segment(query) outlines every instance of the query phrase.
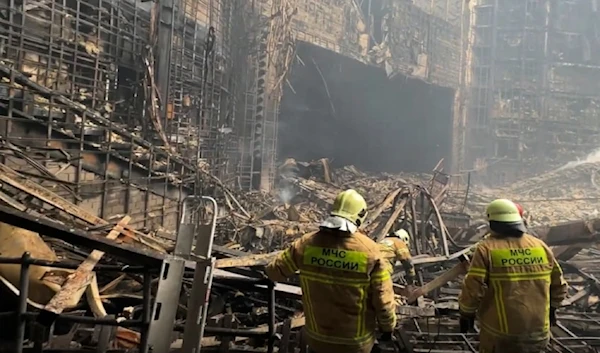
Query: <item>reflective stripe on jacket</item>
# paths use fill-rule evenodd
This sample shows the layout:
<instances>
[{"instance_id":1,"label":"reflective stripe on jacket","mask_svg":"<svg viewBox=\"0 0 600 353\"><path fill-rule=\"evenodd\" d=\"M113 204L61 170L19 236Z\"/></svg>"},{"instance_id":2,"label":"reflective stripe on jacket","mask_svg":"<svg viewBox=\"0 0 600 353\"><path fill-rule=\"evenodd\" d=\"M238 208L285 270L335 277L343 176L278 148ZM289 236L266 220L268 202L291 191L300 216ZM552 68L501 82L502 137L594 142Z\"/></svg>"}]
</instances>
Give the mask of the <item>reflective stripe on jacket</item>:
<instances>
[{"instance_id":1,"label":"reflective stripe on jacket","mask_svg":"<svg viewBox=\"0 0 600 353\"><path fill-rule=\"evenodd\" d=\"M549 336L549 306L558 308L566 295L567 285L563 277L561 269L549 247L541 240L527 234L517 237L505 237L494 233L480 241L473 254L469 270L465 278L459 300L459 307L462 315L473 315L477 312L483 333L501 338L511 338L518 342L528 342L532 344L546 340Z\"/></svg>"},{"instance_id":2,"label":"reflective stripe on jacket","mask_svg":"<svg viewBox=\"0 0 600 353\"><path fill-rule=\"evenodd\" d=\"M405 242L400 239L396 237L385 237L379 244L381 253L384 258L388 260L391 266L389 269L392 274L397 261L399 261L402 263L408 277L413 279L416 275L414 267L412 263L412 259L411 254L408 247Z\"/></svg>"},{"instance_id":3,"label":"reflective stripe on jacket","mask_svg":"<svg viewBox=\"0 0 600 353\"><path fill-rule=\"evenodd\" d=\"M374 343L377 323L382 331L391 332L396 325L395 305L392 281L385 262L382 258L376 243L365 235L358 233L351 234L337 231L323 230L308 234L299 239L277 257L266 269L267 274L272 280L281 281L299 271L302 290L308 342L312 349L318 352L369 352Z\"/></svg>"}]
</instances>

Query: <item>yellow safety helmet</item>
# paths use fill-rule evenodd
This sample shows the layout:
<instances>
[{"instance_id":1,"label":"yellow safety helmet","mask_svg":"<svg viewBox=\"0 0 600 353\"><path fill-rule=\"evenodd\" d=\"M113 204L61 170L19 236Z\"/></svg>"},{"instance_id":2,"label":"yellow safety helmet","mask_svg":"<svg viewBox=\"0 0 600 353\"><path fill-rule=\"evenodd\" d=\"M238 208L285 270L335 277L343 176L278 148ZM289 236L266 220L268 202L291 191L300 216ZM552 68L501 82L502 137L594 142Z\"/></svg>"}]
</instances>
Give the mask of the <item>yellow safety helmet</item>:
<instances>
[{"instance_id":1,"label":"yellow safety helmet","mask_svg":"<svg viewBox=\"0 0 600 353\"><path fill-rule=\"evenodd\" d=\"M498 199L491 202L487 207L486 212L488 221L492 222L509 223L517 223L522 222L522 218L519 211L518 207L511 201L507 199Z\"/></svg>"},{"instance_id":2,"label":"yellow safety helmet","mask_svg":"<svg viewBox=\"0 0 600 353\"><path fill-rule=\"evenodd\" d=\"M352 189L349 189L338 194L334 202L332 210L330 214L333 216L337 216L345 219L353 223L357 226L360 226L365 220L367 213L367 204L364 198L356 191Z\"/></svg>"},{"instance_id":3,"label":"yellow safety helmet","mask_svg":"<svg viewBox=\"0 0 600 353\"><path fill-rule=\"evenodd\" d=\"M393 233L393 235L399 238L409 246L410 244L410 236L408 232L404 229L400 229Z\"/></svg>"}]
</instances>

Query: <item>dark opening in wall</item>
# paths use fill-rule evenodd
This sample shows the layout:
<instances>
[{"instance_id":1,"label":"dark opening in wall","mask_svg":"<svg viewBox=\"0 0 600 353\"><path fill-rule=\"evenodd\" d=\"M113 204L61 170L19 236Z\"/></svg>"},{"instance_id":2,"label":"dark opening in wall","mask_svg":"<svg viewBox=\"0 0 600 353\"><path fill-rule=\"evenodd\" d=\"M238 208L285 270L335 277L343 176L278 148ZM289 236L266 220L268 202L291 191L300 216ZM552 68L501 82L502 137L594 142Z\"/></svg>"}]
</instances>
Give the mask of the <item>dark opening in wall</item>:
<instances>
[{"instance_id":1,"label":"dark opening in wall","mask_svg":"<svg viewBox=\"0 0 600 353\"><path fill-rule=\"evenodd\" d=\"M311 160L325 157L330 158L335 166L353 164L362 170L393 172L430 172L440 159L444 157L449 164L451 155L453 90L430 85L421 81L408 79L399 75L390 80L382 69L368 66L346 57L306 43L298 43L297 53L300 60L296 60L284 92L279 121L279 159L291 157L301 160Z\"/></svg>"},{"instance_id":2,"label":"dark opening in wall","mask_svg":"<svg viewBox=\"0 0 600 353\"><path fill-rule=\"evenodd\" d=\"M370 49L375 45L381 44L383 41L383 35L382 24L384 15L389 12L383 8L390 5L386 1L380 0L367 0L365 1L361 1L361 10L363 14L367 20L368 27L371 29L371 33L374 40L370 42Z\"/></svg>"}]
</instances>

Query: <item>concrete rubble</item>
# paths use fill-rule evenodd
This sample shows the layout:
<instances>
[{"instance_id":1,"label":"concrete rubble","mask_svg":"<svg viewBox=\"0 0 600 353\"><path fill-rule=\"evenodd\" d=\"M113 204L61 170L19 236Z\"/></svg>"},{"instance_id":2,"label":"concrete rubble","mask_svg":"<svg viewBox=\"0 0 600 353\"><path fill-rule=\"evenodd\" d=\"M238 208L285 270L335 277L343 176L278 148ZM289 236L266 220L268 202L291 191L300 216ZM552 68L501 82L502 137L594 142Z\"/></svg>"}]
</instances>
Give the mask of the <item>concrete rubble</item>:
<instances>
[{"instance_id":1,"label":"concrete rubble","mask_svg":"<svg viewBox=\"0 0 600 353\"><path fill-rule=\"evenodd\" d=\"M477 351L477 336L457 334L457 297L460 291L460 281L467 268L463 260L468 247L484 233L474 208L468 201L463 213L451 212L468 200L476 204L493 195L491 191L473 196L451 192L450 178L437 166L432 175L374 175L362 172L353 167L333 168L326 159L308 163L288 160L280 166L279 191L272 195L260 193L239 194L227 189L215 178L210 178L224 210L218 217L216 245L213 249L218 270L211 294L208 327L243 328L259 334L268 334L267 296L259 291L230 282L238 276L262 279L261 269L278 251L302 234L316 228L338 191L352 187L366 195L371 209L364 229L372 238L379 238L406 221L414 233L414 259L421 287L413 292L406 292L401 271L395 274L398 309L402 324L398 334L406 352L458 352ZM66 261L73 264L73 269L57 270L47 266L33 266L29 276L30 296L28 302L31 312L52 311L59 317L79 315L101 318L111 315L123 321L141 316L144 281L139 275L126 272L94 272L94 268L113 265L128 266L121 253L131 248L150 257L173 252L174 240L161 237L150 229L135 229L127 224L131 218L127 215L105 220L66 200L53 191L4 165L0 165L2 213L23 215L62 232L78 231L92 239L107 237L107 251L95 250L53 237L54 232L40 235L25 229L33 227L22 219L19 227L0 222L0 251L3 257L17 258L26 250L34 258L49 261ZM552 246L565 271L570 284L569 296L560 312L558 326L553 329L552 350L558 352L593 351L600 333L598 265L600 252L594 248L600 237L600 219L570 221L555 225L533 225L531 231ZM293 280L276 288L276 326L280 336L275 344L279 352L291 352L303 342L301 331L303 324L300 287ZM98 335L86 324L62 324L58 320L49 339L36 338L47 347L90 347L98 344ZM267 337L246 338L218 336L208 329L202 344L208 351L233 352L245 349L258 352L266 351ZM10 314L19 291L19 268L0 263L0 279L4 295L13 299L3 301L1 317ZM192 279L191 274L184 280L172 343L174 352L181 346L181 337ZM115 349L130 349L140 342L140 334L134 329L119 327L110 334L109 345ZM564 175L560 171L533 181L525 181L512 187L515 193L533 183L539 186L543 182L559 184ZM532 217L540 217L535 209Z\"/></svg>"}]
</instances>

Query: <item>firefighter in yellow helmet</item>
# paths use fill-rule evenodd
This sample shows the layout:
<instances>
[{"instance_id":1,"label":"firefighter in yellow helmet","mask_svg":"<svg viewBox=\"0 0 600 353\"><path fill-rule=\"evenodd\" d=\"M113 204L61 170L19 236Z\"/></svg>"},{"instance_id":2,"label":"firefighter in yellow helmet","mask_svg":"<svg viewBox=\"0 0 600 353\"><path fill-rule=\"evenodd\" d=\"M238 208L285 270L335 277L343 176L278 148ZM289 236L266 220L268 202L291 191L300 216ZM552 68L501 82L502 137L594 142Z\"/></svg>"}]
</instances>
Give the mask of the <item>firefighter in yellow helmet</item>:
<instances>
[{"instance_id":1,"label":"firefighter in yellow helmet","mask_svg":"<svg viewBox=\"0 0 600 353\"><path fill-rule=\"evenodd\" d=\"M488 233L484 235L483 235L481 239L473 245L470 248L468 253L466 253L470 256L472 256L479 243L483 240L489 237L491 235ZM523 224L527 229L528 225L527 222L524 217L525 213L524 214L524 210L520 204L516 203L514 203L522 219L523 223Z\"/></svg>"},{"instance_id":2,"label":"firefighter in yellow helmet","mask_svg":"<svg viewBox=\"0 0 600 353\"><path fill-rule=\"evenodd\" d=\"M397 261L400 261L406 273L405 278L408 285L413 285L415 280L416 275L409 248L410 244L410 236L406 230L402 229L390 234L379 243L382 256L389 261L391 266L389 268L392 275Z\"/></svg>"},{"instance_id":3,"label":"firefighter in yellow helmet","mask_svg":"<svg viewBox=\"0 0 600 353\"><path fill-rule=\"evenodd\" d=\"M377 325L383 333L381 341L390 341L396 321L393 285L385 260L381 256L377 244L367 236L358 231L367 214L367 205L363 197L354 190L347 190L337 195L330 215L320 226L320 230L302 236L265 268L270 280L281 281L299 272L303 295L302 299L306 320L305 328L309 347L314 353L369 353L374 345Z\"/></svg>"},{"instance_id":4,"label":"firefighter in yellow helmet","mask_svg":"<svg viewBox=\"0 0 600 353\"><path fill-rule=\"evenodd\" d=\"M543 241L528 234L517 208L511 200L499 199L489 203L486 211L491 233L478 244L474 252L468 272L465 278L459 300L461 332L466 332L473 327L476 313L481 327L480 336L480 353L502 353L506 352L533 353L543 352L548 343L550 325L556 323L555 311L566 296L567 286L560 267L550 249Z\"/></svg>"}]
</instances>

